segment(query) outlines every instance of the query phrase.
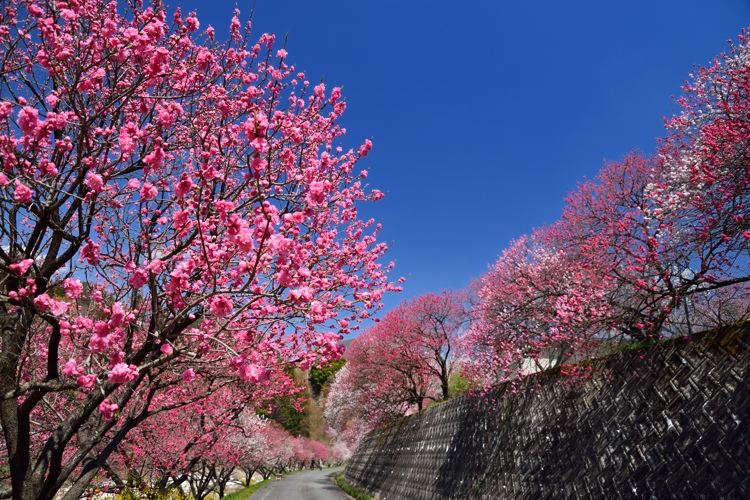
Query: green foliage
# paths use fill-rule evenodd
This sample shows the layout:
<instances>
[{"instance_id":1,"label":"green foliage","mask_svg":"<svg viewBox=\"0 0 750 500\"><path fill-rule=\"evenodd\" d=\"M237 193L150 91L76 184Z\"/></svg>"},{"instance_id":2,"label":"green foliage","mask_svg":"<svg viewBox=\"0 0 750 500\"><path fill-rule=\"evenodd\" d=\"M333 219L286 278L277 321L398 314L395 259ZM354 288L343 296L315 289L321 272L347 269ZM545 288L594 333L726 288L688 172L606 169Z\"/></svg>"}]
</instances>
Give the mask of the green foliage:
<instances>
[{"instance_id":1,"label":"green foliage","mask_svg":"<svg viewBox=\"0 0 750 500\"><path fill-rule=\"evenodd\" d=\"M143 484L141 487L127 487L114 497L117 500L189 500L192 498L179 488L170 488L164 491L159 491L159 490Z\"/></svg>"},{"instance_id":2,"label":"green foliage","mask_svg":"<svg viewBox=\"0 0 750 500\"><path fill-rule=\"evenodd\" d=\"M271 405L271 409L263 409L258 411L258 414L276 422L283 427L286 431L295 436L301 436L299 435L309 436L309 426L305 417L304 406L302 409L298 409L293 400L289 397L280 397L274 399Z\"/></svg>"},{"instance_id":3,"label":"green foliage","mask_svg":"<svg viewBox=\"0 0 750 500\"><path fill-rule=\"evenodd\" d=\"M222 500L246 500L256 492L261 489L268 485L271 480L272 479L268 479L254 484L246 487L241 490L222 497Z\"/></svg>"},{"instance_id":4,"label":"green foliage","mask_svg":"<svg viewBox=\"0 0 750 500\"><path fill-rule=\"evenodd\" d=\"M374 500L373 498L355 487L346 483L343 477L343 472L334 475L334 479L337 485L345 492L356 500Z\"/></svg>"},{"instance_id":5,"label":"green foliage","mask_svg":"<svg viewBox=\"0 0 750 500\"><path fill-rule=\"evenodd\" d=\"M450 375L448 384L449 388L449 396L452 398L461 396L465 394L472 389L471 383L469 379L457 373L454 373Z\"/></svg>"},{"instance_id":6,"label":"green foliage","mask_svg":"<svg viewBox=\"0 0 750 500\"><path fill-rule=\"evenodd\" d=\"M314 394L319 394L326 383L345 365L346 361L343 357L341 359L329 362L323 365L319 368L311 367L309 380Z\"/></svg>"}]
</instances>

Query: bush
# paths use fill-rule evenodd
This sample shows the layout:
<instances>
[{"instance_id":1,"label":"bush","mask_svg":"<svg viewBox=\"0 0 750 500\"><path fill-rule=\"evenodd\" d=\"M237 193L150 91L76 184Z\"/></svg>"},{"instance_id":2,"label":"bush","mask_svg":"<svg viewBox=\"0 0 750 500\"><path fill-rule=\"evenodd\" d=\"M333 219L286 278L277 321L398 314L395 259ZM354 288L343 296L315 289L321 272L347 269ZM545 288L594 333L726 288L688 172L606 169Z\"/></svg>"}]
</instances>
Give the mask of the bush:
<instances>
[{"instance_id":1,"label":"bush","mask_svg":"<svg viewBox=\"0 0 750 500\"><path fill-rule=\"evenodd\" d=\"M370 496L353 486L348 484L343 477L343 472L334 475L334 479L337 485L345 492L356 500L375 500Z\"/></svg>"}]
</instances>

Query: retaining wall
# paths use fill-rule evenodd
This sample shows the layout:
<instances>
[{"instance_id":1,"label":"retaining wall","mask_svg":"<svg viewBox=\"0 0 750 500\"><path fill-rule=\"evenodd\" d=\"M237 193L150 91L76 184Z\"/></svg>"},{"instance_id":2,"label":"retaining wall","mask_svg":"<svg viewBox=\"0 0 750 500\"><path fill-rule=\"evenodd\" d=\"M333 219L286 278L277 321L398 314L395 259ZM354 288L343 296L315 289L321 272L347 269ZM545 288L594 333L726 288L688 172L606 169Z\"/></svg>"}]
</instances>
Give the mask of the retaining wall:
<instances>
[{"instance_id":1,"label":"retaining wall","mask_svg":"<svg viewBox=\"0 0 750 500\"><path fill-rule=\"evenodd\" d=\"M538 498L750 498L750 323L697 335L691 340L672 340L641 349L614 354L591 362L594 368L591 378L573 383L553 371L536 374L516 383L500 385L486 397L461 397L432 407L369 434L359 446L345 472L346 481L382 500Z\"/></svg>"}]
</instances>

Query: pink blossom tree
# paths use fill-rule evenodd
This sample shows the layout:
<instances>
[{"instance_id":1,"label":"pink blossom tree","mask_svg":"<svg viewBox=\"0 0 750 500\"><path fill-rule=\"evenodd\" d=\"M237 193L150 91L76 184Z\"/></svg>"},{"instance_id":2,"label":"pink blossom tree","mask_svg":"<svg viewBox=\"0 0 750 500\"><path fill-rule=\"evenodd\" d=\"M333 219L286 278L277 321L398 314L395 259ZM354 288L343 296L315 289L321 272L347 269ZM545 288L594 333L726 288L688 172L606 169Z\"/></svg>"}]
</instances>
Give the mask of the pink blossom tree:
<instances>
[{"instance_id":1,"label":"pink blossom tree","mask_svg":"<svg viewBox=\"0 0 750 500\"><path fill-rule=\"evenodd\" d=\"M365 388L356 386L354 378L349 375L349 369L346 365L337 372L326 399L323 415L327 423L329 436L334 442L334 449L339 450L340 455L345 457L353 452L362 437L378 423L398 416L399 412L394 415L387 412L384 416L381 412L389 410L390 406L381 406L377 400L366 397Z\"/></svg>"},{"instance_id":2,"label":"pink blossom tree","mask_svg":"<svg viewBox=\"0 0 750 500\"><path fill-rule=\"evenodd\" d=\"M348 347L345 370L332 387L328 402L329 407L334 407L337 400L344 398L357 402L343 413L349 415L353 411L362 412L372 423L378 423L402 416L412 408L419 412L426 402L449 398L449 379L454 370L454 358L457 339L468 325L469 318L465 308L464 294L456 292L444 292L439 294L429 293L402 303L354 340Z\"/></svg>"},{"instance_id":3,"label":"pink blossom tree","mask_svg":"<svg viewBox=\"0 0 750 500\"><path fill-rule=\"evenodd\" d=\"M555 227L536 230L531 236L525 236L515 241L503 253L487 274L474 282L474 305L472 313L475 320L461 345L470 353L471 377L491 383L502 381L533 371L559 365L574 357L585 357L592 347L592 339L609 328L612 318L612 309L607 299L611 280L583 262L578 253L560 245Z\"/></svg>"},{"instance_id":4,"label":"pink blossom tree","mask_svg":"<svg viewBox=\"0 0 750 500\"><path fill-rule=\"evenodd\" d=\"M685 95L677 100L682 112L666 122L669 135L661 141L654 157L633 153L621 161L606 164L595 180L583 182L569 197L561 220L513 243L486 275L475 283L477 320L467 339L480 360L477 369L511 374L521 359L537 359L540 347L549 351L549 340L563 347L563 352L575 355L589 342L613 336L640 341L691 332L691 315L696 326L705 328L747 318L750 312L745 294L750 277L749 171L746 151L750 148L750 37L743 31L738 44L704 68L699 68L684 87Z\"/></svg>"},{"instance_id":5,"label":"pink blossom tree","mask_svg":"<svg viewBox=\"0 0 750 500\"><path fill-rule=\"evenodd\" d=\"M285 49L273 50L274 36L263 34L254 42L235 14L227 43L218 43L213 27L202 29L195 15L176 11L170 18L158 0L149 8L136 1L73 0L57 4L12 0L0 4L0 157L3 167L0 173L0 409L10 481L0 495L18 499L51 498L66 484L65 498L78 498L129 433L145 422L238 383L262 386L291 365L305 369L321 357L338 358L342 316L352 326L378 306L382 292L393 288L379 260L387 246L377 242L378 225L358 219L357 203L378 200L383 194L367 187L353 167L372 147L369 141L352 151L338 145L345 131L337 122L345 108L340 89L311 84L288 63Z\"/></svg>"}]
</instances>

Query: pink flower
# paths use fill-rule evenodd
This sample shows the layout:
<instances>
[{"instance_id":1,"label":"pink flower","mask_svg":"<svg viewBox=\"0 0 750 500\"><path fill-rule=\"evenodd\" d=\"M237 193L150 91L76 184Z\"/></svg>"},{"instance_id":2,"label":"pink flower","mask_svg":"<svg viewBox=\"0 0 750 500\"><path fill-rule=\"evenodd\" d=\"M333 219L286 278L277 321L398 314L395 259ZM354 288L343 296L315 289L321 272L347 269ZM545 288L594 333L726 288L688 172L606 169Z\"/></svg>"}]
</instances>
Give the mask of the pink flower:
<instances>
[{"instance_id":1,"label":"pink flower","mask_svg":"<svg viewBox=\"0 0 750 500\"><path fill-rule=\"evenodd\" d=\"M95 384L97 379L96 375L92 374L88 374L80 377L77 380L77 384L84 389L89 390L93 388Z\"/></svg>"},{"instance_id":2,"label":"pink flower","mask_svg":"<svg viewBox=\"0 0 750 500\"><path fill-rule=\"evenodd\" d=\"M234 204L232 202L224 200L220 200L215 203L216 211L225 216L230 211L234 208Z\"/></svg>"},{"instance_id":3,"label":"pink flower","mask_svg":"<svg viewBox=\"0 0 750 500\"><path fill-rule=\"evenodd\" d=\"M211 298L209 306L211 313L218 317L224 317L230 314L233 308L233 302L229 297L222 295Z\"/></svg>"},{"instance_id":4,"label":"pink flower","mask_svg":"<svg viewBox=\"0 0 750 500\"><path fill-rule=\"evenodd\" d=\"M67 361L63 367L63 373L71 377L76 377L82 375L85 368L77 366L76 360L71 358Z\"/></svg>"},{"instance_id":5,"label":"pink flower","mask_svg":"<svg viewBox=\"0 0 750 500\"><path fill-rule=\"evenodd\" d=\"M111 421L115 413L119 408L117 404L111 404L106 400L99 405L99 410L101 413L103 418L107 421Z\"/></svg>"},{"instance_id":6,"label":"pink flower","mask_svg":"<svg viewBox=\"0 0 750 500\"><path fill-rule=\"evenodd\" d=\"M181 179L177 184L175 188L175 194L178 198L182 198L188 193L189 193L193 186L193 182L187 175L183 175Z\"/></svg>"},{"instance_id":7,"label":"pink flower","mask_svg":"<svg viewBox=\"0 0 750 500\"><path fill-rule=\"evenodd\" d=\"M263 382L269 379L270 373L266 368L258 366L254 364L243 364L239 367L238 374L241 379L253 383L258 383Z\"/></svg>"},{"instance_id":8,"label":"pink flower","mask_svg":"<svg viewBox=\"0 0 750 500\"><path fill-rule=\"evenodd\" d=\"M266 164L264 160L260 157L256 157L251 160L250 167L253 171L258 172L262 172L265 168Z\"/></svg>"},{"instance_id":9,"label":"pink flower","mask_svg":"<svg viewBox=\"0 0 750 500\"><path fill-rule=\"evenodd\" d=\"M173 219L175 226L179 228L183 226L187 223L188 219L189 211L187 210L179 210L173 213Z\"/></svg>"},{"instance_id":10,"label":"pink flower","mask_svg":"<svg viewBox=\"0 0 750 500\"><path fill-rule=\"evenodd\" d=\"M245 230L237 234L234 238L240 251L247 253L251 251L253 247L253 238L252 234L249 230Z\"/></svg>"},{"instance_id":11,"label":"pink flower","mask_svg":"<svg viewBox=\"0 0 750 500\"><path fill-rule=\"evenodd\" d=\"M147 199L152 199L156 197L158 193L157 188L150 183L146 182L141 189L140 194L142 198Z\"/></svg>"},{"instance_id":12,"label":"pink flower","mask_svg":"<svg viewBox=\"0 0 750 500\"><path fill-rule=\"evenodd\" d=\"M248 139L252 141L258 138L264 138L269 125L268 118L265 113L255 113L252 117L247 120L242 126L244 132ZM253 146L257 149L259 147Z\"/></svg>"},{"instance_id":13,"label":"pink flower","mask_svg":"<svg viewBox=\"0 0 750 500\"><path fill-rule=\"evenodd\" d=\"M141 186L140 180L136 179L130 179L127 184L128 189L139 189Z\"/></svg>"},{"instance_id":14,"label":"pink flower","mask_svg":"<svg viewBox=\"0 0 750 500\"><path fill-rule=\"evenodd\" d=\"M18 125L22 132L27 135L34 135L39 122L38 115L39 111L33 107L25 106L19 111L18 118Z\"/></svg>"},{"instance_id":15,"label":"pink flower","mask_svg":"<svg viewBox=\"0 0 750 500\"><path fill-rule=\"evenodd\" d=\"M190 369L185 370L182 375L183 381L186 383L190 383L194 380L196 376L194 371L192 368L188 368Z\"/></svg>"},{"instance_id":16,"label":"pink flower","mask_svg":"<svg viewBox=\"0 0 750 500\"><path fill-rule=\"evenodd\" d=\"M12 113L12 109L13 105L10 102L6 101L2 101L4 102L0 102L0 120L7 118Z\"/></svg>"},{"instance_id":17,"label":"pink flower","mask_svg":"<svg viewBox=\"0 0 750 500\"><path fill-rule=\"evenodd\" d=\"M336 103L341 96L341 88L339 87L334 87L331 93L330 99L329 101L332 105Z\"/></svg>"},{"instance_id":18,"label":"pink flower","mask_svg":"<svg viewBox=\"0 0 750 500\"><path fill-rule=\"evenodd\" d=\"M168 343L164 343L160 345L160 350L163 354L168 355L172 354L173 350L172 346Z\"/></svg>"},{"instance_id":19,"label":"pink flower","mask_svg":"<svg viewBox=\"0 0 750 500\"><path fill-rule=\"evenodd\" d=\"M52 314L59 317L67 312L69 307L68 303L64 301L59 301L52 299L50 306Z\"/></svg>"},{"instance_id":20,"label":"pink flower","mask_svg":"<svg viewBox=\"0 0 750 500\"><path fill-rule=\"evenodd\" d=\"M40 164L40 171L46 176L55 176L59 173L55 163L51 161L42 161Z\"/></svg>"},{"instance_id":21,"label":"pink flower","mask_svg":"<svg viewBox=\"0 0 750 500\"><path fill-rule=\"evenodd\" d=\"M25 259L20 262L15 264L11 264L9 267L12 272L17 275L20 276L24 275L33 264L34 263L33 259Z\"/></svg>"},{"instance_id":22,"label":"pink flower","mask_svg":"<svg viewBox=\"0 0 750 500\"><path fill-rule=\"evenodd\" d=\"M124 321L125 317L125 310L120 302L115 302L112 306L111 310L110 319L108 323L111 328L116 328L122 325Z\"/></svg>"},{"instance_id":23,"label":"pink flower","mask_svg":"<svg viewBox=\"0 0 750 500\"><path fill-rule=\"evenodd\" d=\"M69 278L64 281L64 288L66 296L71 299L75 299L79 298L83 290L83 286L81 282L77 279L73 278Z\"/></svg>"},{"instance_id":24,"label":"pink flower","mask_svg":"<svg viewBox=\"0 0 750 500\"><path fill-rule=\"evenodd\" d=\"M108 374L108 379L110 383L119 384L129 382L137 379L139 373L138 368L134 365L127 365L124 363L117 363Z\"/></svg>"},{"instance_id":25,"label":"pink flower","mask_svg":"<svg viewBox=\"0 0 750 500\"><path fill-rule=\"evenodd\" d=\"M84 184L96 193L101 192L104 185L102 176L96 173L92 172L88 172L84 181Z\"/></svg>"},{"instance_id":26,"label":"pink flower","mask_svg":"<svg viewBox=\"0 0 750 500\"><path fill-rule=\"evenodd\" d=\"M318 181L314 181L310 183L306 197L307 205L314 206L322 206L325 202L325 183Z\"/></svg>"},{"instance_id":27,"label":"pink flower","mask_svg":"<svg viewBox=\"0 0 750 500\"><path fill-rule=\"evenodd\" d=\"M70 9L66 9L62 8L64 9L60 9L60 16L67 21L71 21L77 18L78 17L74 10Z\"/></svg>"},{"instance_id":28,"label":"pink flower","mask_svg":"<svg viewBox=\"0 0 750 500\"><path fill-rule=\"evenodd\" d=\"M34 298L34 304L40 312L47 312L50 307L52 299L50 296L44 293Z\"/></svg>"},{"instance_id":29,"label":"pink flower","mask_svg":"<svg viewBox=\"0 0 750 500\"><path fill-rule=\"evenodd\" d=\"M290 298L298 302L307 302L311 301L314 296L314 291L310 287L304 286L297 289L291 290L289 294Z\"/></svg>"},{"instance_id":30,"label":"pink flower","mask_svg":"<svg viewBox=\"0 0 750 500\"><path fill-rule=\"evenodd\" d=\"M89 349L94 352L104 352L109 346L109 337L107 336L95 335L90 338L89 344Z\"/></svg>"},{"instance_id":31,"label":"pink flower","mask_svg":"<svg viewBox=\"0 0 750 500\"><path fill-rule=\"evenodd\" d=\"M89 238L86 244L82 247L81 251L81 255L80 262L87 260L90 265L96 265L99 263L100 253L100 248L98 244L94 242Z\"/></svg>"},{"instance_id":32,"label":"pink flower","mask_svg":"<svg viewBox=\"0 0 750 500\"><path fill-rule=\"evenodd\" d=\"M33 194L32 190L22 183L16 178L16 186L14 196L14 201L21 203L29 203L32 199Z\"/></svg>"},{"instance_id":33,"label":"pink flower","mask_svg":"<svg viewBox=\"0 0 750 500\"><path fill-rule=\"evenodd\" d=\"M188 32L193 32L199 29L200 24L196 16L195 12L191 12L188 17L185 21L185 27Z\"/></svg>"},{"instance_id":34,"label":"pink flower","mask_svg":"<svg viewBox=\"0 0 750 500\"><path fill-rule=\"evenodd\" d=\"M365 140L365 144L360 147L359 152L360 156L364 157L368 155L369 152L372 148L372 142L369 140Z\"/></svg>"}]
</instances>

